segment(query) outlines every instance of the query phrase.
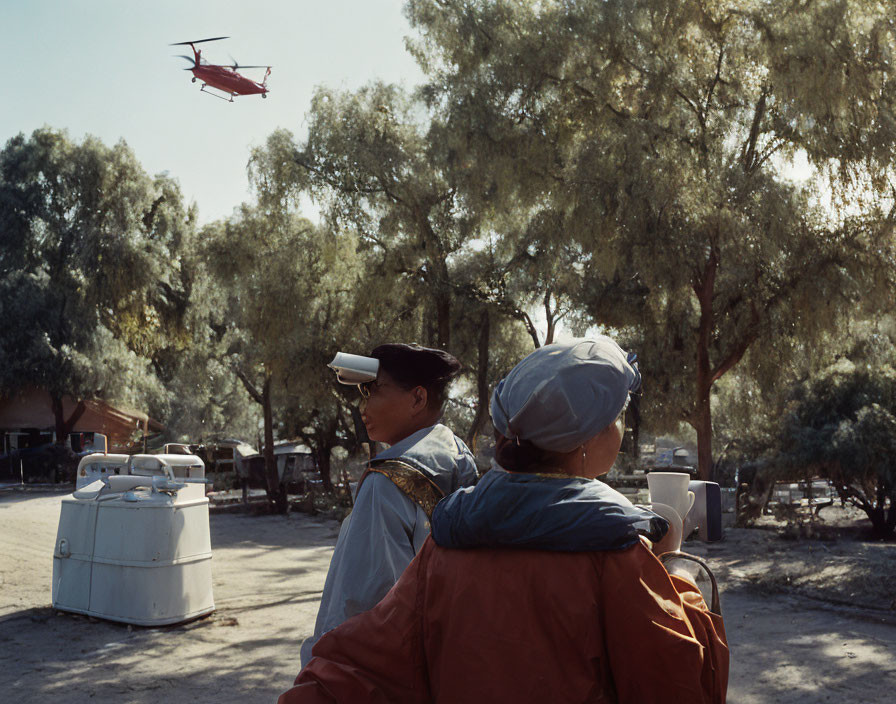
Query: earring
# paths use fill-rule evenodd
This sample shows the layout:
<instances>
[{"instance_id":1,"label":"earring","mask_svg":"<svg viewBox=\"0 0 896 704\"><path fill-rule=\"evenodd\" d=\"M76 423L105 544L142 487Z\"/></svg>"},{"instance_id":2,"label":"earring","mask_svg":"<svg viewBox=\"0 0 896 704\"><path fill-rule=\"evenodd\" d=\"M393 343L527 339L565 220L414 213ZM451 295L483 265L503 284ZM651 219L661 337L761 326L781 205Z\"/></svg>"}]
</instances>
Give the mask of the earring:
<instances>
[{"instance_id":1,"label":"earring","mask_svg":"<svg viewBox=\"0 0 896 704\"><path fill-rule=\"evenodd\" d=\"M584 445L582 448L582 465L581 472L583 476L585 475L586 467L586 451Z\"/></svg>"}]
</instances>

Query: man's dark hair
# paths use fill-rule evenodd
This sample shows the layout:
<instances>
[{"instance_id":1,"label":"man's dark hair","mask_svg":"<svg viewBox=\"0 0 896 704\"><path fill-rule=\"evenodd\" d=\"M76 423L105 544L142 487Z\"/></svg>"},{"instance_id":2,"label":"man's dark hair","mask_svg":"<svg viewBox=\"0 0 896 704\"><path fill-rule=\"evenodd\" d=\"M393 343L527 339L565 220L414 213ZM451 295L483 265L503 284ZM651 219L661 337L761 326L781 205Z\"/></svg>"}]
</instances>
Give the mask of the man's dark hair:
<instances>
[{"instance_id":1,"label":"man's dark hair","mask_svg":"<svg viewBox=\"0 0 896 704\"><path fill-rule=\"evenodd\" d=\"M461 372L461 364L454 356L442 350L423 347L417 344L397 343L387 343L374 348L370 356L380 361L380 368L391 376L397 384L409 390L421 385L427 392L427 405L432 408L442 408L447 397L446 392L448 385Z\"/></svg>"}]
</instances>

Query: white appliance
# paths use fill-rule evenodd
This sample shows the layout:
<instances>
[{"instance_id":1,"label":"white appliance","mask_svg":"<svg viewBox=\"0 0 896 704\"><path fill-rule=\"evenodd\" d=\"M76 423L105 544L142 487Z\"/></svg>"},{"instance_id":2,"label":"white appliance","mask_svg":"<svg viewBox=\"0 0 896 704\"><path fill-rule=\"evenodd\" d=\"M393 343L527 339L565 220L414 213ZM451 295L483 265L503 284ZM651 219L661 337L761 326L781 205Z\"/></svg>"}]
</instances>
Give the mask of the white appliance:
<instances>
[{"instance_id":1,"label":"white appliance","mask_svg":"<svg viewBox=\"0 0 896 704\"><path fill-rule=\"evenodd\" d=\"M689 491L696 495L692 508L684 519L683 526L683 533L685 538L696 530L700 540L704 542L714 542L719 541L723 538L721 489L717 483L705 481L695 481L689 481Z\"/></svg>"},{"instance_id":2,"label":"white appliance","mask_svg":"<svg viewBox=\"0 0 896 704\"><path fill-rule=\"evenodd\" d=\"M107 473L63 499L54 554L52 601L54 608L137 625L152 626L173 624L211 613L213 608L208 502L205 496L204 463L197 457L189 455L134 455L114 474Z\"/></svg>"},{"instance_id":3,"label":"white appliance","mask_svg":"<svg viewBox=\"0 0 896 704\"><path fill-rule=\"evenodd\" d=\"M79 463L76 478L76 491L108 475L127 474L127 466L130 459L130 455L120 454L93 453L83 457Z\"/></svg>"}]
</instances>

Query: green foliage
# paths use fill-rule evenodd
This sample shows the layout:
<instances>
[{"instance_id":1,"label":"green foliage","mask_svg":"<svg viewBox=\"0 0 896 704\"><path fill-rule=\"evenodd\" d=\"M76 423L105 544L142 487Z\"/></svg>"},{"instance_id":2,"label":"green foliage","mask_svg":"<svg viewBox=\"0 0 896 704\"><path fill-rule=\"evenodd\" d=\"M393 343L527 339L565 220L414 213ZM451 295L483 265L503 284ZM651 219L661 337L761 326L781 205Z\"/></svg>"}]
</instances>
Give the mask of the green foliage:
<instances>
[{"instance_id":1,"label":"green foliage","mask_svg":"<svg viewBox=\"0 0 896 704\"><path fill-rule=\"evenodd\" d=\"M210 327L199 327L194 330L193 343L178 355L167 376L166 387L169 391L169 398L165 414L159 418L165 423L167 437L172 441L192 443L204 443L227 438L238 438L256 446L259 426L262 420L261 410L248 394L242 382L234 376L231 366L216 355L220 350L220 344Z\"/></svg>"},{"instance_id":2,"label":"green foliage","mask_svg":"<svg viewBox=\"0 0 896 704\"><path fill-rule=\"evenodd\" d=\"M0 344L0 392L33 383L53 391L147 405L170 424L172 434L206 439L221 434L252 435L262 414L267 433L301 438L327 460L333 447L355 445L351 390L337 385L324 368L335 350L363 352L384 341L404 340L445 347L461 358L466 371L453 396L447 418L472 439L487 429L484 409L493 383L532 347L552 340L559 323L579 334L592 327L611 330L640 356L645 392L642 414L654 432L689 423L697 433L702 475L709 474L714 416L721 441L755 453L773 448L790 389L829 366L849 335L891 302L896 289L891 180L896 118L893 68L894 26L886 4L861 0L773 4L760 0L609 0L602 2L490 0L408 0L407 15L418 34L408 42L428 79L414 92L376 82L354 92L318 88L307 116L306 139L278 129L252 155L248 169L258 200L198 234L174 180L146 175L124 143L108 148L92 138L77 144L48 128L9 141L0 156L0 306L6 325ZM887 449L889 406L879 400L855 408L829 434L869 468ZM298 201L309 195L324 213L319 226L299 217ZM872 334L852 358L893 366L875 355ZM789 179L791 160L807 160L812 170L806 181ZM535 329L543 310L546 335Z\"/></svg>"},{"instance_id":3,"label":"green foliage","mask_svg":"<svg viewBox=\"0 0 896 704\"><path fill-rule=\"evenodd\" d=\"M437 132L438 122L428 125L417 118L424 106L393 86L374 84L353 94L318 88L308 116L309 131L307 140L300 146L293 145L288 135L276 134L269 140L267 149L255 154L253 164L263 197L280 200L304 188L325 208L328 225L335 231L351 231L364 249L376 254L376 265L384 278L400 278L410 296L430 302L427 342L450 345L451 285L448 259L461 247L472 228L470 211L463 211L457 201Z\"/></svg>"},{"instance_id":4,"label":"green foliage","mask_svg":"<svg viewBox=\"0 0 896 704\"><path fill-rule=\"evenodd\" d=\"M64 133L46 128L10 139L0 154L0 312L4 320L4 334L0 343L0 391L7 395L27 386L41 387L57 398L67 393L77 398L103 398L157 411L167 407L166 393L159 379L159 361L166 350L183 343L191 277L181 258L192 232L192 214L184 210L178 188L168 177L149 178L124 142L109 148L91 137L76 145Z\"/></svg>"},{"instance_id":5,"label":"green foliage","mask_svg":"<svg viewBox=\"0 0 896 704\"><path fill-rule=\"evenodd\" d=\"M466 166L458 180L460 197L496 213L508 208L523 217L516 231L500 234L521 242L546 224L577 249L581 284L566 287L575 302L599 324L620 330L639 351L645 378L645 414L658 429L685 420L697 429L702 476L709 472L711 432L710 396L714 385L753 349L751 371L783 361L793 349L793 338L809 344L862 306L884 305L892 295L893 241L888 180L896 126L892 69L893 25L885 4L860 1L801 3L612 0L602 3L410 0L407 13L420 35L411 45L430 81L420 92L441 119L456 161ZM785 177L788 159L804 154L817 171L806 184L795 184ZM840 211L818 207L829 194Z\"/></svg>"},{"instance_id":6,"label":"green foliage","mask_svg":"<svg viewBox=\"0 0 896 704\"><path fill-rule=\"evenodd\" d=\"M786 467L813 472L831 479L843 499L847 500L867 512L877 535L892 535L896 526L896 370L891 366L856 365L848 360L844 360L825 372L815 377L799 388L791 412L785 419L778 461Z\"/></svg>"},{"instance_id":7,"label":"green foliage","mask_svg":"<svg viewBox=\"0 0 896 704\"><path fill-rule=\"evenodd\" d=\"M340 444L354 445L349 412L340 389L325 367L335 352L356 336L355 302L366 297L354 238L350 235L337 235L298 216L288 201L271 197L279 178L256 165L256 180L261 206L244 205L237 216L205 228L202 252L210 277L209 295L211 355L237 379L264 413L265 447L271 447L277 428L281 437L302 438L318 455L325 482L329 482L328 464L332 448ZM268 151L256 153L258 160L269 158Z\"/></svg>"},{"instance_id":8,"label":"green foliage","mask_svg":"<svg viewBox=\"0 0 896 704\"><path fill-rule=\"evenodd\" d=\"M341 300L350 295L353 282L350 270L353 259L353 246L350 240L331 238L326 230L291 214L283 215L243 206L241 213L230 220L207 227L204 231L202 252L215 285L211 287L208 294L215 297L213 326L220 328L229 354L243 357L247 372L258 368L262 374L272 374L282 378L295 373L295 348L298 336L315 334L321 329L340 324L336 315Z\"/></svg>"},{"instance_id":9,"label":"green foliage","mask_svg":"<svg viewBox=\"0 0 896 704\"><path fill-rule=\"evenodd\" d=\"M447 348L458 356L474 378L460 384L449 415L462 426L481 425L485 416L471 420L472 393L479 405L487 404L488 385L477 382L492 372L487 354L481 354L482 340L507 322L507 317L530 322L525 307L541 290L537 283L552 277L538 274L538 251L519 257L502 249L501 238L479 228L485 212L457 196L458 165L446 144L443 126L418 99L393 86L374 84L352 93L320 89L311 104L308 139L297 145L289 133L277 132L252 156L251 169L262 207L283 209L295 206L299 194L306 190L323 208L326 223L336 238L353 237L361 270L356 298L342 309L342 319L352 322L343 338L351 349L362 351L385 341L406 340ZM482 316L491 307L497 314L487 321L483 339ZM520 344L512 351L518 360Z\"/></svg>"}]
</instances>

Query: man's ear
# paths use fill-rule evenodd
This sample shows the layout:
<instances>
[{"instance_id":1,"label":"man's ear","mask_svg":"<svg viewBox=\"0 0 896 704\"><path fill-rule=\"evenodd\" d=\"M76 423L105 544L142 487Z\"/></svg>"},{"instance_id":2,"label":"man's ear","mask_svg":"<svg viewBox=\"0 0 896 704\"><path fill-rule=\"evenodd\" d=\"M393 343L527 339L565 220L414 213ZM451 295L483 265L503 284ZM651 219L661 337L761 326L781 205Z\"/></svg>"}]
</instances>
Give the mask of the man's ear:
<instances>
[{"instance_id":1,"label":"man's ear","mask_svg":"<svg viewBox=\"0 0 896 704\"><path fill-rule=\"evenodd\" d=\"M421 386L417 386L412 391L413 396L412 411L413 415L415 415L426 410L428 402L428 393L425 387Z\"/></svg>"}]
</instances>

